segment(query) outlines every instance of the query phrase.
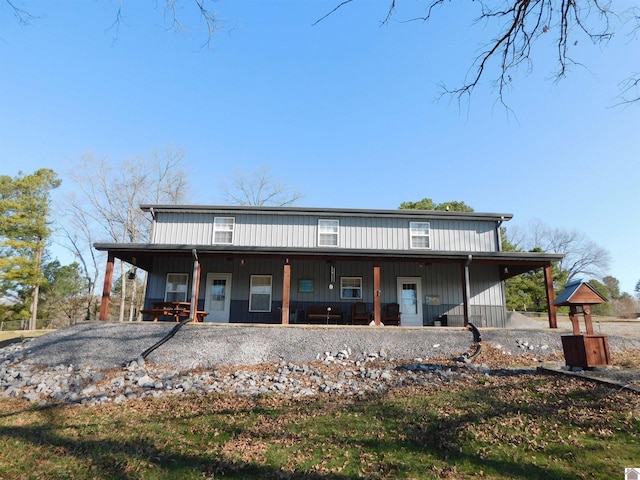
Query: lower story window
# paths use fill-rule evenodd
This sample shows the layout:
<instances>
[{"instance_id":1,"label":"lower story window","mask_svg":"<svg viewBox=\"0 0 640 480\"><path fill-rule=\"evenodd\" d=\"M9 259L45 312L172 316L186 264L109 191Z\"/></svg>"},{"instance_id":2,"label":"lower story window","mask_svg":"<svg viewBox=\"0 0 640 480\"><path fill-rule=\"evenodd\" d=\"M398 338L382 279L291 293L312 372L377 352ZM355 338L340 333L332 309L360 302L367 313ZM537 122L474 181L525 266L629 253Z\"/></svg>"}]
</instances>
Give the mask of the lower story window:
<instances>
[{"instance_id":1,"label":"lower story window","mask_svg":"<svg viewBox=\"0 0 640 480\"><path fill-rule=\"evenodd\" d=\"M165 302L186 302L187 300L188 274L183 274L169 273L167 276L165 294Z\"/></svg>"},{"instance_id":2,"label":"lower story window","mask_svg":"<svg viewBox=\"0 0 640 480\"><path fill-rule=\"evenodd\" d=\"M362 277L341 277L341 299L362 299Z\"/></svg>"},{"instance_id":3,"label":"lower story window","mask_svg":"<svg viewBox=\"0 0 640 480\"><path fill-rule=\"evenodd\" d=\"M271 312L272 283L272 279L271 275L252 275L251 278L250 290L249 309L250 312Z\"/></svg>"}]
</instances>

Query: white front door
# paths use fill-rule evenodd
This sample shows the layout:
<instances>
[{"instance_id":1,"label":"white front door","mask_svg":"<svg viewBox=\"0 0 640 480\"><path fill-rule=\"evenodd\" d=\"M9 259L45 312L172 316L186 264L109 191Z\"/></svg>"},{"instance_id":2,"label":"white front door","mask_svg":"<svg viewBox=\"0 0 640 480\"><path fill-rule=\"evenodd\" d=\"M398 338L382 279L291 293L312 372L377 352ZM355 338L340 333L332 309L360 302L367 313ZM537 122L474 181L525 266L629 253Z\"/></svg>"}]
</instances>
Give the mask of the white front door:
<instances>
[{"instance_id":1,"label":"white front door","mask_svg":"<svg viewBox=\"0 0 640 480\"><path fill-rule=\"evenodd\" d=\"M231 283L232 275L229 273L208 273L205 294L205 310L209 313L205 318L206 322L228 323L230 314L231 288Z\"/></svg>"},{"instance_id":2,"label":"white front door","mask_svg":"<svg viewBox=\"0 0 640 480\"><path fill-rule=\"evenodd\" d=\"M401 326L422 326L423 322L421 296L421 281L420 277L397 277L397 288L398 302L400 306L401 318Z\"/></svg>"}]
</instances>

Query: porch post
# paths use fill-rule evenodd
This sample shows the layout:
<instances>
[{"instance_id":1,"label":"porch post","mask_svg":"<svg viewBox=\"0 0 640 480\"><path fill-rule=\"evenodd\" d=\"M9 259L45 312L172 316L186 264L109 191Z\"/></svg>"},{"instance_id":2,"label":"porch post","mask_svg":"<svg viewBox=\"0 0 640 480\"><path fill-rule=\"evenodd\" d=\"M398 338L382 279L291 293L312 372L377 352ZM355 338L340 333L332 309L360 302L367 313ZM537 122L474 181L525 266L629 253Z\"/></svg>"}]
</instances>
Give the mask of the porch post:
<instances>
[{"instance_id":1,"label":"porch post","mask_svg":"<svg viewBox=\"0 0 640 480\"><path fill-rule=\"evenodd\" d=\"M104 321L108 320L109 308L109 303L110 297L113 278L114 262L114 256L110 251L108 254L104 280L103 290L100 308L99 320Z\"/></svg>"},{"instance_id":2,"label":"porch post","mask_svg":"<svg viewBox=\"0 0 640 480\"><path fill-rule=\"evenodd\" d=\"M194 261L193 265L192 284L191 303L190 307L191 317L194 321L198 322L197 310L198 312L198 298L199 294L200 272L200 264L198 259L197 252L193 248L192 253Z\"/></svg>"},{"instance_id":3,"label":"porch post","mask_svg":"<svg viewBox=\"0 0 640 480\"><path fill-rule=\"evenodd\" d=\"M469 322L469 314L470 292L470 283L469 266L472 260L472 256L469 254L467 261L462 265L463 287L463 308L464 326L467 326Z\"/></svg>"},{"instance_id":4,"label":"porch post","mask_svg":"<svg viewBox=\"0 0 640 480\"><path fill-rule=\"evenodd\" d=\"M557 328L557 314L556 307L554 303L555 299L553 284L552 268L551 264L544 267L544 274L546 291L548 312L549 320L549 328Z\"/></svg>"},{"instance_id":5,"label":"porch post","mask_svg":"<svg viewBox=\"0 0 640 480\"><path fill-rule=\"evenodd\" d=\"M283 269L283 283L282 318L281 322L284 326L289 324L290 307L290 295L291 267L289 263L288 259L286 259Z\"/></svg>"},{"instance_id":6,"label":"porch post","mask_svg":"<svg viewBox=\"0 0 640 480\"><path fill-rule=\"evenodd\" d=\"M380 266L375 264L374 263L373 271L374 293L374 322L375 326L380 326L381 320L381 285Z\"/></svg>"}]
</instances>

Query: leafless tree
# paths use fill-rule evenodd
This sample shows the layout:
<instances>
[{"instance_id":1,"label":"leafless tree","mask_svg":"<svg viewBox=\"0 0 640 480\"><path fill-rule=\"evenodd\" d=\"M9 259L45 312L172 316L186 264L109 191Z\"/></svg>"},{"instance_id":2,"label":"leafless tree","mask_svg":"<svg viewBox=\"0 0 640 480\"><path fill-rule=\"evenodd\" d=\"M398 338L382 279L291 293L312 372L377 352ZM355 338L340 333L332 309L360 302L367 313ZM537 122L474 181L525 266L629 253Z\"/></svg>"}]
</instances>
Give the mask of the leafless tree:
<instances>
[{"instance_id":1,"label":"leafless tree","mask_svg":"<svg viewBox=\"0 0 640 480\"><path fill-rule=\"evenodd\" d=\"M289 191L283 182L273 177L269 167L263 167L256 170L251 174L239 170L234 173L230 185L223 180L220 186L226 201L230 204L240 205L261 206L289 206L293 205L302 198L302 194L298 191Z\"/></svg>"},{"instance_id":2,"label":"leafless tree","mask_svg":"<svg viewBox=\"0 0 640 480\"><path fill-rule=\"evenodd\" d=\"M161 203L176 204L185 200L187 189L187 174L183 166L184 152L170 147L160 151L155 151L147 156L138 156L127 159L117 164L111 162L106 158L98 158L90 153L83 155L79 163L69 175L79 191L66 197L65 220L62 228L65 246L76 256L93 288L99 275L98 259L91 245L96 241L108 241L128 243L143 243L148 241L150 221L138 207L144 203ZM127 271L121 267L120 272L122 287L119 320L124 321ZM135 305L131 304L129 308L129 320L133 318ZM134 292L128 298L133 300L137 297ZM132 282L134 289L138 282Z\"/></svg>"},{"instance_id":3,"label":"leafless tree","mask_svg":"<svg viewBox=\"0 0 640 480\"><path fill-rule=\"evenodd\" d=\"M484 0L476 0L468 3L468 8L477 8L476 25L481 25L489 32L489 36L470 67L468 76L461 85L453 88L442 85L443 91L459 99L470 96L482 79L495 69L498 73L492 78L500 100L504 105L504 94L519 68L524 66L529 71L533 62L532 49L535 42L543 38L552 44L556 52L557 70L554 75L557 80L565 77L571 65L581 65L572 58L571 49L584 39L596 44L606 44L616 32L623 34L628 27L631 42L637 40L640 23L640 7L620 7L613 9L611 0L507 0L500 2L491 2ZM639 74L630 73L629 78L621 84L621 103L627 104L640 101L638 90L640 79ZM425 7L425 15L399 20L404 22L415 21L429 22L436 17L438 9L447 7L452 3L448 0L423 0ZM398 0L389 0L387 11L381 23L386 26L397 15ZM343 0L313 24L318 23L355 0Z\"/></svg>"},{"instance_id":4,"label":"leafless tree","mask_svg":"<svg viewBox=\"0 0 640 480\"><path fill-rule=\"evenodd\" d=\"M553 228L546 225L538 219L530 224L526 243L528 251L537 248L549 253L560 253L566 255L559 265L561 269L567 271L569 281L579 275L584 275L600 279L609 267L611 260L610 252L589 239L582 233L576 230L569 230L562 228Z\"/></svg>"},{"instance_id":5,"label":"leafless tree","mask_svg":"<svg viewBox=\"0 0 640 480\"><path fill-rule=\"evenodd\" d=\"M193 28L193 26L186 24L182 19L190 16L191 11L195 12L203 20L206 33L205 40L207 46L218 30L220 23L214 5L216 0L166 0L162 2L149 2L150 7L154 8L160 12L168 24L169 29L181 32ZM10 11L20 24L25 25L29 24L40 17L20 5L19 0L4 0ZM114 3L111 25L106 29L118 31L120 27L125 21L128 3L135 3L122 0Z\"/></svg>"}]
</instances>

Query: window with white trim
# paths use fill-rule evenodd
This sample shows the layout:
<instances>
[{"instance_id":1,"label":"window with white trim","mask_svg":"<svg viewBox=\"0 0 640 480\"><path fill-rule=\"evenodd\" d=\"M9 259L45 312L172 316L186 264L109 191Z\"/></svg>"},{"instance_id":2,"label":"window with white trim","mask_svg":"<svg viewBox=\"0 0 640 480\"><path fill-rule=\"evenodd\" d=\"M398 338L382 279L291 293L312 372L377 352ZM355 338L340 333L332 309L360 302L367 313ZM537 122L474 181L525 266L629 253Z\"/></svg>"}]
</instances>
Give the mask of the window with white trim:
<instances>
[{"instance_id":1,"label":"window with white trim","mask_svg":"<svg viewBox=\"0 0 640 480\"><path fill-rule=\"evenodd\" d=\"M430 249L430 222L410 222L410 244L411 248L416 249Z\"/></svg>"},{"instance_id":2,"label":"window with white trim","mask_svg":"<svg viewBox=\"0 0 640 480\"><path fill-rule=\"evenodd\" d=\"M362 299L362 277L341 277L340 284L340 294L342 299Z\"/></svg>"},{"instance_id":3,"label":"window with white trim","mask_svg":"<svg viewBox=\"0 0 640 480\"><path fill-rule=\"evenodd\" d=\"M272 275L252 275L250 281L250 287L249 310L251 312L271 312L272 283Z\"/></svg>"},{"instance_id":4,"label":"window with white trim","mask_svg":"<svg viewBox=\"0 0 640 480\"><path fill-rule=\"evenodd\" d=\"M187 302L188 278L188 274L168 273L166 278L165 295L165 302Z\"/></svg>"},{"instance_id":5,"label":"window with white trim","mask_svg":"<svg viewBox=\"0 0 640 480\"><path fill-rule=\"evenodd\" d=\"M213 243L216 245L232 245L233 241L235 222L235 217L214 217L214 236Z\"/></svg>"},{"instance_id":6,"label":"window with white trim","mask_svg":"<svg viewBox=\"0 0 640 480\"><path fill-rule=\"evenodd\" d=\"M338 246L339 220L327 219L318 219L318 246Z\"/></svg>"}]
</instances>

